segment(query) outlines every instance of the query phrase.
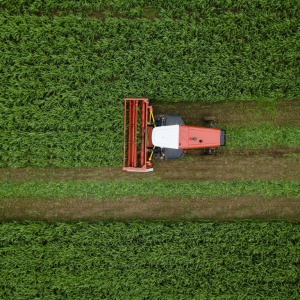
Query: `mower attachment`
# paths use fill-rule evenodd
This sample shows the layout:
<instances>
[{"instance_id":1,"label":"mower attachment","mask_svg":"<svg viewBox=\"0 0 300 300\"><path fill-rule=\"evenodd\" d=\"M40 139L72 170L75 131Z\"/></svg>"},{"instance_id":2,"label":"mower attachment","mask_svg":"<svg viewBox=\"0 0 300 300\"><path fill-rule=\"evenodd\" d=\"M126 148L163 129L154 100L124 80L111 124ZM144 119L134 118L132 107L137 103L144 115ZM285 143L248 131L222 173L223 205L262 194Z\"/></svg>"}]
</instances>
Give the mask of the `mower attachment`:
<instances>
[{"instance_id":1,"label":"mower attachment","mask_svg":"<svg viewBox=\"0 0 300 300\"><path fill-rule=\"evenodd\" d=\"M145 98L124 98L124 142L123 165L123 170L135 172L146 172L153 171L152 165L151 158L149 160L149 153L147 148L148 142L148 135L150 130L154 126L148 125L152 117L154 122L154 120L152 108L149 104L149 100Z\"/></svg>"}]
</instances>

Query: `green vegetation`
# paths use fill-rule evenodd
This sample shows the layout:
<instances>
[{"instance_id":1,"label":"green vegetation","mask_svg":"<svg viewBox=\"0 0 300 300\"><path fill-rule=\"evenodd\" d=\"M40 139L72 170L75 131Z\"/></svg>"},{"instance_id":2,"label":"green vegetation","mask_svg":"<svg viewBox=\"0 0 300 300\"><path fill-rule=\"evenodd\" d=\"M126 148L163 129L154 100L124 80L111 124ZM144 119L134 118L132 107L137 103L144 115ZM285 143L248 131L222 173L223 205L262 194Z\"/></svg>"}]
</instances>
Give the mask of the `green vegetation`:
<instances>
[{"instance_id":1,"label":"green vegetation","mask_svg":"<svg viewBox=\"0 0 300 300\"><path fill-rule=\"evenodd\" d=\"M98 17L116 16L126 18L146 17L150 18L159 17L170 17L183 18L187 16L200 17L212 17L225 12L254 14L259 10L263 10L266 14L271 12L283 15L296 15L299 10L298 1L296 0L287 1L277 0L262 0L254 1L248 0L226 1L218 0L208 1L204 0L200 1L194 0L175 0L171 1L157 0L113 0L92 0L88 1L80 0L76 1L66 0L61 1L57 0L42 1L36 0L29 0L20 2L16 2L12 0L2 0L0 6L5 11L10 13L49 14L62 14L71 12L86 15L90 15L97 12L103 12Z\"/></svg>"},{"instance_id":2,"label":"green vegetation","mask_svg":"<svg viewBox=\"0 0 300 300\"><path fill-rule=\"evenodd\" d=\"M299 28L300 2L295 0L240 0L234 1L212 0L139 0L72 0L26 0L22 1L0 0L0 167L39 167L120 166L122 161L123 125L123 97L148 97L153 104L178 102L199 103L257 101L262 106L250 116L258 116L257 120L250 118L243 123L222 124L232 137L227 150L286 148L295 149L300 147L300 128L296 122L268 123L268 117L280 114L277 105L281 100L300 99L300 33ZM203 222L119 222L73 223L17 222L0 223L0 299L271 299L299 299L300 263L300 223L244 221L223 223ZM0 202L16 212L13 216L19 217L13 203L30 200L45 210L52 207L43 204L54 201L75 204L77 200L91 199L102 206L104 201L136 198L143 201L155 196L170 200L176 197L182 201L197 201L197 197L222 196L230 198L261 195L267 203L273 196L283 200L292 199L294 206L300 197L300 181L276 180L197 181L165 180L142 177L147 180L45 181L33 176L35 181L20 182L11 177L0 182ZM28 216L35 216L36 206L19 205L19 209L28 209ZM298 162L299 152L284 154ZM87 215L94 208L85 206Z\"/></svg>"},{"instance_id":3,"label":"green vegetation","mask_svg":"<svg viewBox=\"0 0 300 300\"><path fill-rule=\"evenodd\" d=\"M0 298L5 299L114 299L118 298L123 299L238 299L299 299L300 224L284 222L246 222L230 223L164 222L94 223L44 223L40 222L8 223L0 225L0 244L1 252L0 269L1 283Z\"/></svg>"},{"instance_id":4,"label":"green vegetation","mask_svg":"<svg viewBox=\"0 0 300 300\"><path fill-rule=\"evenodd\" d=\"M233 128L234 129L227 128L230 136L230 143L228 143L228 148L233 150L242 149L258 149L262 148L265 149L288 148L300 148L300 127L298 126L268 126L260 127L253 126L249 127Z\"/></svg>"},{"instance_id":5,"label":"green vegetation","mask_svg":"<svg viewBox=\"0 0 300 300\"><path fill-rule=\"evenodd\" d=\"M14 198L18 197L33 198L54 198L91 197L98 199L113 199L133 197L138 197L141 199L148 199L156 196L170 198L182 197L183 198L193 198L203 196L232 196L255 195L291 197L295 197L300 198L300 181L261 181L257 180L239 181L177 181L155 180L142 180L136 181L128 180L124 181L120 180L104 181L90 181L46 182L41 182L37 181L31 182L0 182L0 198Z\"/></svg>"},{"instance_id":6,"label":"green vegetation","mask_svg":"<svg viewBox=\"0 0 300 300\"><path fill-rule=\"evenodd\" d=\"M0 155L1 159L0 163L0 167L26 167L30 166L39 167L51 167L87 166L91 167L100 166L120 166L122 163L123 132L122 121L122 115L120 114L112 120L112 124L119 122L119 126L113 131L109 129L109 124L107 130L103 129L96 131L49 131L41 132L19 131L4 131L0 132L0 139L2 142ZM276 127L270 126L259 127L229 128L225 125L230 135L230 142L226 145L227 150L258 149L287 148L300 148L300 126L280 126ZM69 126L76 126L76 121Z\"/></svg>"},{"instance_id":7,"label":"green vegetation","mask_svg":"<svg viewBox=\"0 0 300 300\"><path fill-rule=\"evenodd\" d=\"M0 132L0 139L3 144L0 147L1 150L0 155L0 167L24 167L29 166L38 167L61 166L59 167L82 166L97 166L120 165L122 160L123 135L122 126L114 132L109 130L103 130L103 132L75 132L64 131L28 132L8 131Z\"/></svg>"},{"instance_id":8,"label":"green vegetation","mask_svg":"<svg viewBox=\"0 0 300 300\"><path fill-rule=\"evenodd\" d=\"M0 97L0 167L49 166L89 166L120 165L122 149L122 114L124 97L149 97L154 103L181 101L194 102L241 101L252 100L273 102L279 99L299 98L300 77L299 56L299 25L300 6L298 2L277 0L271 1L236 1L230 4L225 1L108 1L24 1L16 3L8 0L1 2L2 13L0 17L0 72L1 76ZM300 142L296 138L295 128L269 128L256 133L232 132L242 145L232 143L233 147L248 147L249 143L241 137L250 135L251 147L271 147L280 136L279 145L285 147L298 147ZM255 135L267 135L264 139ZM282 138L287 132L287 141Z\"/></svg>"},{"instance_id":9,"label":"green vegetation","mask_svg":"<svg viewBox=\"0 0 300 300\"><path fill-rule=\"evenodd\" d=\"M234 12L229 9L203 17L197 21L198 16L184 14L185 18L175 19L165 16L156 20L115 18L98 19L75 15L57 16L11 15L7 13L1 16L1 39L3 43L1 61L6 79L1 89L11 97L5 97L31 104L38 100L40 105L46 102L51 107L55 101L70 103L92 102L94 107L99 107L99 99L115 103L126 95L150 97L159 101L204 101L253 100L291 98L299 97L299 53L298 6L285 12L257 9L248 11Z\"/></svg>"}]
</instances>

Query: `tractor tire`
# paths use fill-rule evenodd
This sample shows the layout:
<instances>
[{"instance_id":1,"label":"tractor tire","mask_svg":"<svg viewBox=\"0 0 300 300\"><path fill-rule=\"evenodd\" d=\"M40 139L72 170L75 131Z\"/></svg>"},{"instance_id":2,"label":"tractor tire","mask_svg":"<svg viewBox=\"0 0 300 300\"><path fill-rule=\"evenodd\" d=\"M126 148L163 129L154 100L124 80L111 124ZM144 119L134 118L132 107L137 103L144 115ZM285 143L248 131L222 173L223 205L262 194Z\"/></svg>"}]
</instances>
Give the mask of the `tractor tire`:
<instances>
[{"instance_id":1,"label":"tractor tire","mask_svg":"<svg viewBox=\"0 0 300 300\"><path fill-rule=\"evenodd\" d=\"M204 154L207 155L213 156L217 155L217 149L215 148L205 148Z\"/></svg>"},{"instance_id":2,"label":"tractor tire","mask_svg":"<svg viewBox=\"0 0 300 300\"><path fill-rule=\"evenodd\" d=\"M155 118L155 125L159 127L159 126L163 126L165 125L166 115L156 115Z\"/></svg>"}]
</instances>

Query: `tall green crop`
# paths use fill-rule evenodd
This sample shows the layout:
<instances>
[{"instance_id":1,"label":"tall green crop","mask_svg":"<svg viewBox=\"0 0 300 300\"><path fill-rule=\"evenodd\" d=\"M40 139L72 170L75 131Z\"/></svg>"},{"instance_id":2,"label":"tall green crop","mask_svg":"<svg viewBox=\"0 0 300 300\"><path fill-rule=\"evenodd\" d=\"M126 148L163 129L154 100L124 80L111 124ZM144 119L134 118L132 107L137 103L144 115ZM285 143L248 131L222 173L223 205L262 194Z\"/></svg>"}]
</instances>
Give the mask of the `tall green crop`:
<instances>
[{"instance_id":1,"label":"tall green crop","mask_svg":"<svg viewBox=\"0 0 300 300\"><path fill-rule=\"evenodd\" d=\"M250 1L238 1L231 5L221 2L175 1L171 3L163 1L142 2L130 1L103 2L69 1L52 1L45 3L33 0L12 5L11 0L1 2L3 12L0 18L0 72L1 76L0 97L0 129L1 143L0 154L1 166L71 166L120 165L122 142L122 98L127 97L147 97L157 102L203 102L258 100L270 100L299 98L299 30L298 26L299 4L289 5L286 1L274 0L269 6L264 0L258 5ZM99 10L104 16L96 18L94 10ZM151 9L155 17L147 16ZM133 7L135 12L130 16Z\"/></svg>"},{"instance_id":2,"label":"tall green crop","mask_svg":"<svg viewBox=\"0 0 300 300\"><path fill-rule=\"evenodd\" d=\"M299 299L299 275L300 227L299 223L278 222L245 222L226 223L198 222L171 222L83 223L46 223L42 222L8 223L0 225L0 248L1 253L0 268L1 283L0 298L5 299L32 299L36 298L51 299L63 298L76 299L134 299L145 298L154 299L177 298L190 299L246 299L250 298L275 299Z\"/></svg>"}]
</instances>

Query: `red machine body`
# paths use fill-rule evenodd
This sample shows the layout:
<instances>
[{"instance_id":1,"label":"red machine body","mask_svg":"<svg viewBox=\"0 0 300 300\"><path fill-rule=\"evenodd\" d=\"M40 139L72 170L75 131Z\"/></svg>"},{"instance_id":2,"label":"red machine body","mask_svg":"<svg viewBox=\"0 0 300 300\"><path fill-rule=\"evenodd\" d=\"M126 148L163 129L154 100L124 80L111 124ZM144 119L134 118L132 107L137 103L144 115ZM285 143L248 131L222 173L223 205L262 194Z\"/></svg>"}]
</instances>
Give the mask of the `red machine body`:
<instances>
[{"instance_id":1,"label":"red machine body","mask_svg":"<svg viewBox=\"0 0 300 300\"><path fill-rule=\"evenodd\" d=\"M187 150L188 149L206 148L213 147L221 147L221 142L220 135L221 129L215 128L198 127L192 126L182 125L179 129L179 148Z\"/></svg>"},{"instance_id":2,"label":"red machine body","mask_svg":"<svg viewBox=\"0 0 300 300\"><path fill-rule=\"evenodd\" d=\"M191 149L204 148L213 149L225 145L225 131L218 128L213 128L190 126L184 125L180 116L169 115L154 117L152 108L147 98L124 98L124 142L123 165L123 170L137 172L146 172L153 171L152 164L153 154L157 154L161 157L174 158L180 158L186 150Z\"/></svg>"}]
</instances>

